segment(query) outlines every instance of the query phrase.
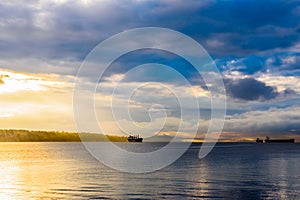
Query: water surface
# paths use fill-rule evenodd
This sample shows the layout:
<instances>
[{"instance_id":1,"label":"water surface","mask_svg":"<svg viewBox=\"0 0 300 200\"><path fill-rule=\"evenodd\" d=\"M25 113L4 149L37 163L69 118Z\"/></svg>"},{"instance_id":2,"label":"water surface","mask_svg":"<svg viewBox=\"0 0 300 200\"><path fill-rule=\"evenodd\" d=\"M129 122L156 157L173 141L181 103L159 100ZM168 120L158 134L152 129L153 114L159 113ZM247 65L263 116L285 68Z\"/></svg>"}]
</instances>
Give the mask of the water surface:
<instances>
[{"instance_id":1,"label":"water surface","mask_svg":"<svg viewBox=\"0 0 300 200\"><path fill-rule=\"evenodd\" d=\"M198 153L201 144L193 144L181 158L171 165L161 170L152 173L142 174L134 174L118 172L103 165L87 153L81 143L0 143L0 199L40 199L44 198L61 199L159 199L171 199L216 199L296 199L300 197L300 144L262 144L240 143L218 143L211 153L204 159L198 160ZM162 147L163 143L150 143L134 144L124 143L119 145L135 151L146 151ZM180 148L180 142L177 147Z\"/></svg>"}]
</instances>

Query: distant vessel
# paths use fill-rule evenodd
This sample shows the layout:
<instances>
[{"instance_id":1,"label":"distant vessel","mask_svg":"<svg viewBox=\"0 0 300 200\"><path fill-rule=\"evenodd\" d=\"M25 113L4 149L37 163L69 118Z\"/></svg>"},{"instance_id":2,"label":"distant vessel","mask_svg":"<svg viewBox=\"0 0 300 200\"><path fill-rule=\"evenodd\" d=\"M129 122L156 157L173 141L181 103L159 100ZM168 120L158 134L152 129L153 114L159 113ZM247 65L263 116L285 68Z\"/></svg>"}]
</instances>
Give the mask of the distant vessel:
<instances>
[{"instance_id":1,"label":"distant vessel","mask_svg":"<svg viewBox=\"0 0 300 200\"><path fill-rule=\"evenodd\" d=\"M261 139L257 138L256 141L256 143L263 143L263 139Z\"/></svg>"},{"instance_id":2,"label":"distant vessel","mask_svg":"<svg viewBox=\"0 0 300 200\"><path fill-rule=\"evenodd\" d=\"M130 142L142 142L143 141L143 137L142 139L139 135L129 135L127 139L129 143Z\"/></svg>"},{"instance_id":3,"label":"distant vessel","mask_svg":"<svg viewBox=\"0 0 300 200\"><path fill-rule=\"evenodd\" d=\"M294 143L295 141L295 139L294 138L290 139L270 139L270 137L266 136L266 139L264 140L257 138L256 141L258 143L264 143L262 142L267 143Z\"/></svg>"},{"instance_id":4,"label":"distant vessel","mask_svg":"<svg viewBox=\"0 0 300 200\"><path fill-rule=\"evenodd\" d=\"M294 138L290 139L271 139L267 136L266 135L265 143L294 143L295 141L295 139Z\"/></svg>"}]
</instances>

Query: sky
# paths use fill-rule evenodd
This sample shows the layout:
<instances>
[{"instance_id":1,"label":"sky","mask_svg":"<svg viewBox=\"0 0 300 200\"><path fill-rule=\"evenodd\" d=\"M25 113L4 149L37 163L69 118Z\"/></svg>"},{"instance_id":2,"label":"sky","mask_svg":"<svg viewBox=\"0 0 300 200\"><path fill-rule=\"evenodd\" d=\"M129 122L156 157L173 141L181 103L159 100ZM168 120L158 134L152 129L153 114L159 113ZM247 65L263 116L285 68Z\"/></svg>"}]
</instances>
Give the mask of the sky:
<instances>
[{"instance_id":1,"label":"sky","mask_svg":"<svg viewBox=\"0 0 300 200\"><path fill-rule=\"evenodd\" d=\"M216 65L222 77L226 91L227 112L221 138L225 141L250 140L259 137L292 137L300 139L300 23L300 2L275 0L269 1L233 1L163 0L159 1L149 0L102 0L98 1L84 0L73 1L69 0L31 0L26 2L14 0L1 0L0 8L0 129L58 130L65 131L76 131L73 113L73 89L79 67L89 53L101 42L115 34L136 28L147 27L160 27L175 30L187 35L202 45ZM188 98L191 94L189 89L196 95L200 108L201 118L195 118L193 107L185 105L188 111L185 124L186 131L178 133L182 138L191 139L194 125L198 123L197 139L202 139L207 131L211 113L209 105L210 94L201 77L195 76L195 71L185 59L170 52L152 49L145 49L127 53L114 61L101 79L102 87L96 91L96 113L102 124L103 132L111 134L121 134L110 114L110 101L112 88L118 84L119 89L115 96L116 105L122 109L126 107L128 100L125 95L128 88L140 87L132 97L130 107L131 121L117 115L119 122L133 131L132 121L141 128L149 127L145 136L151 136L164 120L164 127L156 134L175 136L180 119L179 105L174 92ZM190 82L190 86L181 84L180 80L170 75L168 70L157 70L154 65L140 69L134 67L149 63L159 63L174 69ZM97 84L93 79L93 73L99 69L95 66L94 70L78 79L88 86ZM98 132L87 126L85 132ZM151 113L158 114L151 123ZM142 85L148 82L152 84Z\"/></svg>"}]
</instances>

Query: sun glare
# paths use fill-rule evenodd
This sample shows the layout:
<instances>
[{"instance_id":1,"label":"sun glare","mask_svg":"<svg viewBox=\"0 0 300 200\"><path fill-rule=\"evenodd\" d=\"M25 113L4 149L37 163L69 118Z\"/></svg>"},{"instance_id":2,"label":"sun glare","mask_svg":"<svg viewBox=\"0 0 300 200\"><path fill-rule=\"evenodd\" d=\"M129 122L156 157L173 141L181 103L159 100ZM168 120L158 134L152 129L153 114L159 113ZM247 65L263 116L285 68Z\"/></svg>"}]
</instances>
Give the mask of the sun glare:
<instances>
[{"instance_id":1,"label":"sun glare","mask_svg":"<svg viewBox=\"0 0 300 200\"><path fill-rule=\"evenodd\" d=\"M35 75L19 73L14 72L0 69L0 77L2 81L2 84L0 84L0 93L13 93L21 91L42 91L46 90L48 86L55 85L59 82L45 80L47 79L45 79L42 75Z\"/></svg>"}]
</instances>

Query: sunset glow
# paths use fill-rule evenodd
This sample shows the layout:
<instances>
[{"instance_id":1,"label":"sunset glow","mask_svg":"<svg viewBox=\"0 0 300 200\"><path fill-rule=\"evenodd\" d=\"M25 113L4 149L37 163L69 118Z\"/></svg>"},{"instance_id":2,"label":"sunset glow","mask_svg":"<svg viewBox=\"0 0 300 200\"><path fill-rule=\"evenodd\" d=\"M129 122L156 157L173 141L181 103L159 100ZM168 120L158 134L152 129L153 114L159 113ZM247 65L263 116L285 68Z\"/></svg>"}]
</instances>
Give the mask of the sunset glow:
<instances>
[{"instance_id":1,"label":"sunset glow","mask_svg":"<svg viewBox=\"0 0 300 200\"><path fill-rule=\"evenodd\" d=\"M46 125L48 122L57 123L56 118L59 123L68 121L70 124L68 129L72 130L72 112L71 104L72 100L72 82L66 82L62 81L60 76L48 74L38 74L14 72L15 71L1 69L0 72L2 83L0 86L0 91L1 95L0 104L1 108L0 113L0 124L2 128L7 129L15 128L20 129L40 129L53 130L52 126L46 126L42 129L41 124ZM58 127L54 129L62 130L62 127ZM68 78L69 80L73 79Z\"/></svg>"},{"instance_id":2,"label":"sunset glow","mask_svg":"<svg viewBox=\"0 0 300 200\"><path fill-rule=\"evenodd\" d=\"M261 137L267 134L273 137L285 136L299 138L300 129L298 116L300 111L299 44L297 32L299 13L296 3L284 3L278 0L268 7L268 2L253 2L253 5L248 2L235 3L230 1L222 3L213 1L194 1L189 4L182 1L160 1L155 4L151 1L93 1L45 0L26 4L18 1L5 1L1 3L4 15L0 20L1 32L0 38L1 42L0 77L0 129L22 129L76 131L73 113L73 88L78 70L87 55L101 42L113 35L130 29L147 26L168 28L185 34L203 46L216 65L223 79L226 92L227 113L221 140L235 140ZM172 136L180 120L179 116L180 110L174 99L178 93L186 98L192 95L196 98L200 107L200 119L196 119L191 113L187 115L189 123L184 123L184 127L194 127L199 121L198 134L204 136L210 121L211 93L208 88L213 85L206 85L201 77L195 75L195 69L185 60L175 53L146 49L128 53L115 60L101 79L102 89L95 92L95 112L98 117L102 116L103 132L120 135L124 134L115 124L111 114L108 110L112 100L121 108L128 107L134 123L143 126L148 125L151 115L164 111L168 116L165 126L160 132ZM190 83L191 87L184 86L166 70L151 70L151 63L161 64L173 69ZM78 79L85 89L97 84L91 77L103 67L100 61L91 71ZM124 95L127 91L141 85L129 101ZM253 9L247 9L250 5L267 11L259 14ZM177 49L168 37L164 40L173 50ZM159 126L164 119L153 121L153 126ZM118 119L130 128L128 119ZM186 134L180 133L184 139L190 139L188 130ZM149 64L147 68L139 70L138 66ZM90 132L97 131L87 126L85 131ZM136 44L124 42L123 46L131 46ZM216 96L220 95L220 88L216 87ZM151 102L147 96L155 97L155 102ZM113 90L117 85L121 89L117 91ZM182 48L187 45L178 41ZM116 91L114 97L108 92ZM171 23L163 19L173 19ZM192 111L190 106L183 108ZM180 17L173 17L176 12ZM12 16L6 13L17 13ZM164 105L158 108L157 103ZM82 110L86 109L82 104Z\"/></svg>"}]
</instances>

